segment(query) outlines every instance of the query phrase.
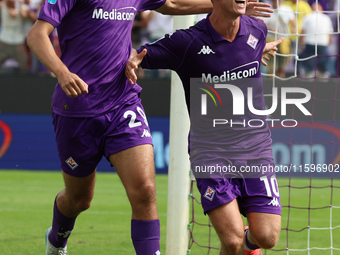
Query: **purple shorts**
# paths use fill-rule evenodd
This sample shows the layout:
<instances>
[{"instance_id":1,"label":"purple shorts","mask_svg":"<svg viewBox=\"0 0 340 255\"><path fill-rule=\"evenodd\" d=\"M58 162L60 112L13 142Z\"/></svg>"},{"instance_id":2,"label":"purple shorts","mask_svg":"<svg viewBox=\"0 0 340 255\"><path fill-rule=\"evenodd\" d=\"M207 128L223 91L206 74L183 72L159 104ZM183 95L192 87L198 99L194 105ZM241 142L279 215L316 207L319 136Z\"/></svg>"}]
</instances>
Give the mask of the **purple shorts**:
<instances>
[{"instance_id":1,"label":"purple shorts","mask_svg":"<svg viewBox=\"0 0 340 255\"><path fill-rule=\"evenodd\" d=\"M197 186L201 196L201 203L205 213L217 207L237 199L240 211L242 215L246 216L247 213L254 212L271 213L281 215L281 205L278 185L275 173L269 171L267 172L262 172L250 175L243 175L241 171L236 174L222 175L217 179L216 176L208 178L196 178ZM246 166L252 166L254 170L256 165L260 167L271 165L274 166L274 162L263 159L260 160L228 160L228 163L232 166L236 166L238 170L242 165L242 169L253 169Z\"/></svg>"},{"instance_id":2,"label":"purple shorts","mask_svg":"<svg viewBox=\"0 0 340 255\"><path fill-rule=\"evenodd\" d=\"M107 157L112 154L132 147L144 144L153 144L149 127L140 98L136 94L136 98L122 106L110 112L100 116L87 118L67 117L53 114L53 122L56 135L56 139L61 165L61 169L68 174L77 177L84 177L90 175L96 168L103 156Z\"/></svg>"}]
</instances>

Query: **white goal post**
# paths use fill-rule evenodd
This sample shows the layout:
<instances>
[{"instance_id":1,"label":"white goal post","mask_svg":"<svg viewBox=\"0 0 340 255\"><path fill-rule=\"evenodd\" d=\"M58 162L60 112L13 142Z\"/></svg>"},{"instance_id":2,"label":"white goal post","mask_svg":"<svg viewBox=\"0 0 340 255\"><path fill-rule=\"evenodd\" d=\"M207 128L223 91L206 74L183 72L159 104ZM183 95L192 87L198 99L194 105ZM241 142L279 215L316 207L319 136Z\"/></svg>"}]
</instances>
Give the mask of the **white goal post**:
<instances>
[{"instance_id":1,"label":"white goal post","mask_svg":"<svg viewBox=\"0 0 340 255\"><path fill-rule=\"evenodd\" d=\"M188 152L188 135L190 123L187 109L185 101L183 86L179 78L175 72L172 72L171 79L170 119L169 158L168 183L168 201L167 210L166 255L182 255L186 254L188 243L188 235L187 226L189 222L189 203L190 181L190 177L189 173L190 167ZM177 29L187 28L194 24L195 16L174 16L174 31Z\"/></svg>"}]
</instances>

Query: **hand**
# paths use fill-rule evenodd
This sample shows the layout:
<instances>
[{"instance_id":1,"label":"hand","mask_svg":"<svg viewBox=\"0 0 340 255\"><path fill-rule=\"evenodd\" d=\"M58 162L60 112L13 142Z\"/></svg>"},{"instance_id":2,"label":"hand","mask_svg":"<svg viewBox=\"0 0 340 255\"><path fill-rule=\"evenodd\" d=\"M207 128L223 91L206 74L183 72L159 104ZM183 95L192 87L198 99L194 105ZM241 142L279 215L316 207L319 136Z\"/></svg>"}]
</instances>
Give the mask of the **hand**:
<instances>
[{"instance_id":1,"label":"hand","mask_svg":"<svg viewBox=\"0 0 340 255\"><path fill-rule=\"evenodd\" d=\"M88 94L88 85L77 75L68 71L64 72L64 73L57 75L57 77L59 84L68 97L74 98L79 96L83 94L84 93Z\"/></svg>"},{"instance_id":2,"label":"hand","mask_svg":"<svg viewBox=\"0 0 340 255\"><path fill-rule=\"evenodd\" d=\"M266 43L265 47L264 48L261 63L265 66L267 66L267 62L266 64L265 60L269 61L270 60L270 56L273 57L274 57L274 52L278 50L278 48L276 46L280 44L284 39L285 38L281 38L277 40L272 42Z\"/></svg>"},{"instance_id":3,"label":"hand","mask_svg":"<svg viewBox=\"0 0 340 255\"><path fill-rule=\"evenodd\" d=\"M134 48L131 53L131 55L126 65L125 70L125 74L129 82L133 85L137 80L137 75L136 75L134 70L138 69L139 64L141 63L144 57L147 53L147 51L146 49L142 49L144 50L138 54L136 50Z\"/></svg>"},{"instance_id":4,"label":"hand","mask_svg":"<svg viewBox=\"0 0 340 255\"><path fill-rule=\"evenodd\" d=\"M269 18L274 11L275 10L268 8L272 6L271 5L266 3L258 2L256 1L258 0L248 0L248 2L246 10L246 15L250 17L254 17L259 19L263 21L264 20L258 17L267 17Z\"/></svg>"}]
</instances>

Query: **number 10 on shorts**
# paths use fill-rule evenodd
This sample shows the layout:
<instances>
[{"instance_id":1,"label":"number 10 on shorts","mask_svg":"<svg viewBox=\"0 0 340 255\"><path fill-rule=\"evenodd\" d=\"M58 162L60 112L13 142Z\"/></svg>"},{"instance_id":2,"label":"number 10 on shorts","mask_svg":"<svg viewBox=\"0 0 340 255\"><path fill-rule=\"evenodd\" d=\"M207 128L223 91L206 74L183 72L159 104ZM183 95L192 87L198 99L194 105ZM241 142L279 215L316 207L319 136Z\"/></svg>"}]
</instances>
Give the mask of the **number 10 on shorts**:
<instances>
[{"instance_id":1,"label":"number 10 on shorts","mask_svg":"<svg viewBox=\"0 0 340 255\"><path fill-rule=\"evenodd\" d=\"M273 175L269 177L268 176L264 176L260 177L260 180L263 181L266 189L267 195L268 197L272 197L273 192L275 196L279 197L278 183L275 175Z\"/></svg>"}]
</instances>

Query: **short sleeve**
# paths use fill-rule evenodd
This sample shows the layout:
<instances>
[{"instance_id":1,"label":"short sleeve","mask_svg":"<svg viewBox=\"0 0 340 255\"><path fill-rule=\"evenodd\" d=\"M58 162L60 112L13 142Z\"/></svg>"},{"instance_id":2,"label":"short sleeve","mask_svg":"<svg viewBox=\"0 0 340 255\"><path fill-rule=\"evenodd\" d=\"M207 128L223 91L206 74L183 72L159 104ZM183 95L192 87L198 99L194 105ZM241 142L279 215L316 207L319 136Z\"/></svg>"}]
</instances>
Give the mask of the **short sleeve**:
<instances>
[{"instance_id":1,"label":"short sleeve","mask_svg":"<svg viewBox=\"0 0 340 255\"><path fill-rule=\"evenodd\" d=\"M63 18L73 7L76 4L77 0L45 0L45 1L40 10L38 19L44 20L50 23L55 27L58 27L61 22Z\"/></svg>"},{"instance_id":2,"label":"short sleeve","mask_svg":"<svg viewBox=\"0 0 340 255\"><path fill-rule=\"evenodd\" d=\"M155 69L170 69L176 71L180 66L185 56L187 50L193 39L191 35L188 30L178 30L171 34L166 35L160 39L153 43L147 44L143 46L136 51L139 53L145 48L147 49L147 54L144 58L141 64L142 68Z\"/></svg>"}]
</instances>

